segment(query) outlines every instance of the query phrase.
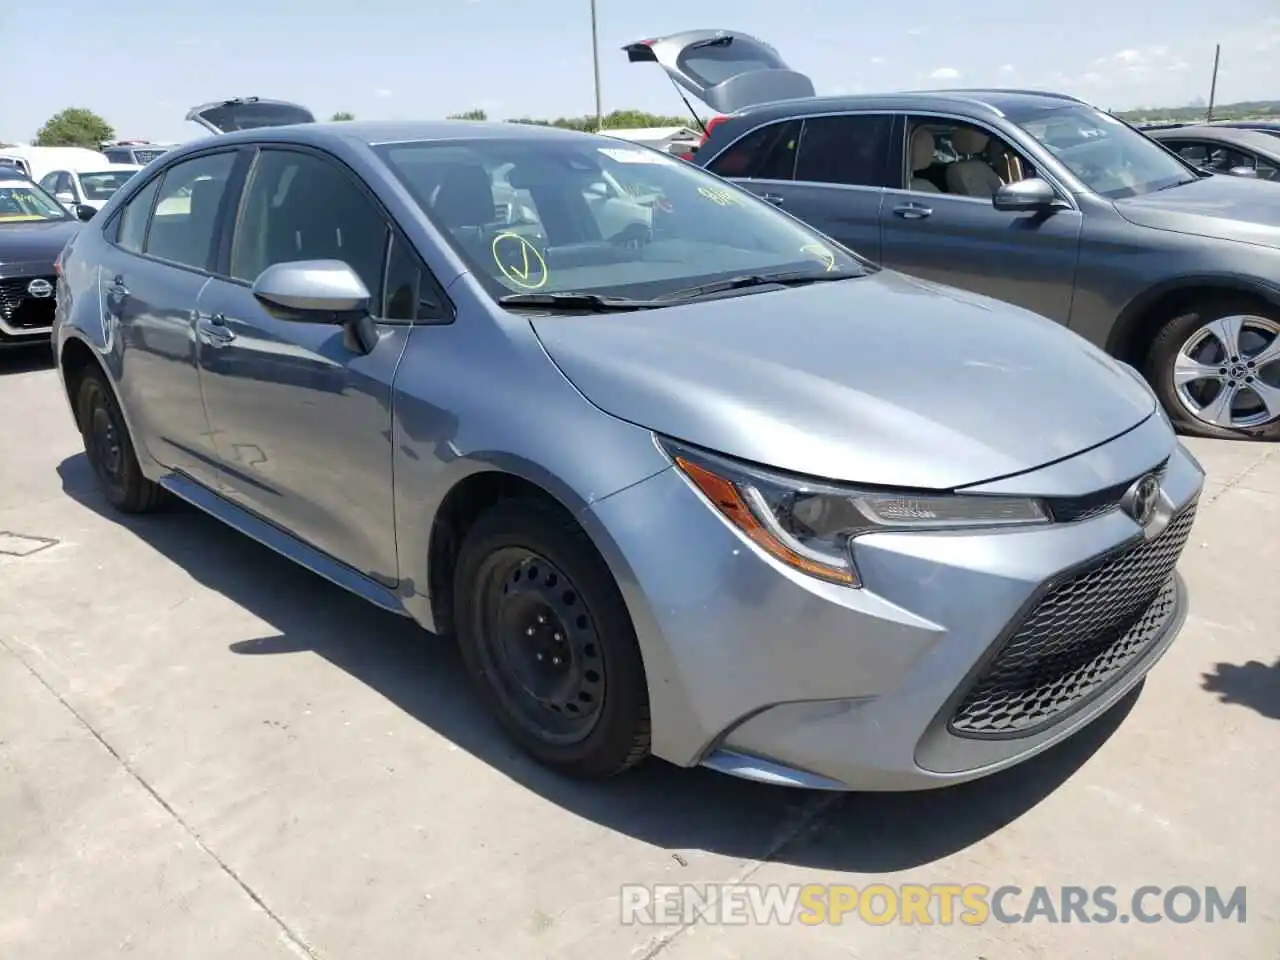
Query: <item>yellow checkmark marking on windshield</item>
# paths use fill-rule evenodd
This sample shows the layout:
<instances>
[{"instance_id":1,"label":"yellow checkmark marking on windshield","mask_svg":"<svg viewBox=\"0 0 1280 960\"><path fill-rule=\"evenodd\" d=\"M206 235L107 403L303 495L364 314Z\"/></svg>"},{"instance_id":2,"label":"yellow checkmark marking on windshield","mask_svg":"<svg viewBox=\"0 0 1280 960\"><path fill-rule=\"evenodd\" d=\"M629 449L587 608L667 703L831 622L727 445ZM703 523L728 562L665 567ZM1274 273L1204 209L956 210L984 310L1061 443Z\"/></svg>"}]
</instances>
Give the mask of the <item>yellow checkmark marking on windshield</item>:
<instances>
[{"instance_id":1,"label":"yellow checkmark marking on windshield","mask_svg":"<svg viewBox=\"0 0 1280 960\"><path fill-rule=\"evenodd\" d=\"M493 241L491 249L495 263L506 278L515 285L531 290L540 288L547 283L549 272L544 258L534 245L518 234L507 232L498 235ZM512 242L518 246L520 255L510 249Z\"/></svg>"}]
</instances>

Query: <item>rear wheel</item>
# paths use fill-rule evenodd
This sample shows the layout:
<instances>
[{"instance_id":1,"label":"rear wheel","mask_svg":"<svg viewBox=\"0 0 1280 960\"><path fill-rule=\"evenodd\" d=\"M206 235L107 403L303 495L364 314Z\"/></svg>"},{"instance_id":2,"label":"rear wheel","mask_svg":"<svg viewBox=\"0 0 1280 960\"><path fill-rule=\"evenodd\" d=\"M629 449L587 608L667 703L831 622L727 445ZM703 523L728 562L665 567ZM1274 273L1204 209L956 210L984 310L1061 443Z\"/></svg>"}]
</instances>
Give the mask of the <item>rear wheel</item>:
<instances>
[{"instance_id":1,"label":"rear wheel","mask_svg":"<svg viewBox=\"0 0 1280 960\"><path fill-rule=\"evenodd\" d=\"M1280 311L1246 300L1224 298L1204 301L1168 321L1157 335L1148 353L1146 374L1175 424L1184 432L1206 437L1229 438L1280 439Z\"/></svg>"},{"instance_id":2,"label":"rear wheel","mask_svg":"<svg viewBox=\"0 0 1280 960\"><path fill-rule=\"evenodd\" d=\"M454 607L462 656L485 704L520 745L541 763L573 776L598 778L618 774L644 759L649 749L649 707L643 666L632 625L620 593L604 563L582 530L570 519L536 501L523 500L498 504L479 518L462 544L456 570Z\"/></svg>"},{"instance_id":3,"label":"rear wheel","mask_svg":"<svg viewBox=\"0 0 1280 960\"><path fill-rule=\"evenodd\" d=\"M113 392L100 371L90 368L83 373L78 386L76 413L87 456L101 490L113 507L125 513L145 513L156 509L165 502L164 490L143 475L122 414Z\"/></svg>"}]
</instances>

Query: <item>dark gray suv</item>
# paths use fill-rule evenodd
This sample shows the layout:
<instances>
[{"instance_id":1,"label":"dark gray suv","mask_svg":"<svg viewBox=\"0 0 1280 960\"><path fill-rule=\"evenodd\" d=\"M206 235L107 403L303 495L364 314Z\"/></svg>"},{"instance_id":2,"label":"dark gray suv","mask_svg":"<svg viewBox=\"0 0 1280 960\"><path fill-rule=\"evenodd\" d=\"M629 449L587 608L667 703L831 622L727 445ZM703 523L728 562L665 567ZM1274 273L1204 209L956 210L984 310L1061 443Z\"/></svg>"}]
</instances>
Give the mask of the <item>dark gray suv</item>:
<instances>
[{"instance_id":1,"label":"dark gray suv","mask_svg":"<svg viewBox=\"0 0 1280 960\"><path fill-rule=\"evenodd\" d=\"M1270 184L1204 174L1119 119L1074 98L1049 93L1005 90L957 90L849 97L817 97L808 78L787 66L772 47L742 33L696 31L630 45L625 50L633 62L658 62L680 88L720 112L693 161L728 178L888 268L1015 303L1052 318L1145 372L1175 423L1186 432L1215 437L1280 438L1280 193Z\"/></svg>"}]
</instances>

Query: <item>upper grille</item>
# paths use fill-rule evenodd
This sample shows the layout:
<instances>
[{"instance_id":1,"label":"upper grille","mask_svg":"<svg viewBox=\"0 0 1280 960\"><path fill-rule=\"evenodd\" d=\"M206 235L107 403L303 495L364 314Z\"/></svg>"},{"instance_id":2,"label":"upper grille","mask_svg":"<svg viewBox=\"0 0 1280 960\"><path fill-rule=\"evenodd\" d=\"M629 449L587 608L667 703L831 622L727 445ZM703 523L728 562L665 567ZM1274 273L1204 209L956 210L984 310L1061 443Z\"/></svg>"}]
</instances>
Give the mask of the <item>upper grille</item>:
<instances>
[{"instance_id":1,"label":"upper grille","mask_svg":"<svg viewBox=\"0 0 1280 960\"><path fill-rule=\"evenodd\" d=\"M1177 598L1172 575L1192 527L1196 510L1194 503L1177 516L1162 535L1127 550L1053 587L1038 603L978 677L950 721L950 729L959 736L1000 737L1028 735L1100 691L1135 661L1160 634L1173 612Z\"/></svg>"},{"instance_id":2,"label":"upper grille","mask_svg":"<svg viewBox=\"0 0 1280 960\"><path fill-rule=\"evenodd\" d=\"M1139 477L1135 477L1128 481L1084 496L1071 498L1052 498L1047 502L1054 521L1061 523L1084 521L1116 509L1127 490ZM1167 459L1151 471L1158 479L1164 477L1168 463Z\"/></svg>"},{"instance_id":3,"label":"upper grille","mask_svg":"<svg viewBox=\"0 0 1280 960\"><path fill-rule=\"evenodd\" d=\"M0 279L0 315L10 326L40 328L51 325L55 302L54 297L36 299L28 296L27 287L37 276ZM56 288L57 276L50 275L42 277Z\"/></svg>"}]
</instances>

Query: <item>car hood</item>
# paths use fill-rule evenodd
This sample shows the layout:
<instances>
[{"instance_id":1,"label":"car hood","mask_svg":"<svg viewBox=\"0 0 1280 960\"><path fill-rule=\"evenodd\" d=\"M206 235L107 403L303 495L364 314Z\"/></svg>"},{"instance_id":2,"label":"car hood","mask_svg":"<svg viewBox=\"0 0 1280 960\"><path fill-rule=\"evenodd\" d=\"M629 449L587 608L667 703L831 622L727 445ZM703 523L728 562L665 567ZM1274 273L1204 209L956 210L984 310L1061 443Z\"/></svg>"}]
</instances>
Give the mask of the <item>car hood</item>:
<instances>
[{"instance_id":1,"label":"car hood","mask_svg":"<svg viewBox=\"0 0 1280 960\"><path fill-rule=\"evenodd\" d=\"M1169 231L1280 248L1280 191L1275 183L1217 174L1188 184L1135 197L1115 201L1116 210L1125 219L1137 225Z\"/></svg>"},{"instance_id":2,"label":"car hood","mask_svg":"<svg viewBox=\"0 0 1280 960\"><path fill-rule=\"evenodd\" d=\"M0 223L0 267L7 263L22 262L47 261L51 264L71 237L81 228L82 224L75 220Z\"/></svg>"},{"instance_id":3,"label":"car hood","mask_svg":"<svg viewBox=\"0 0 1280 960\"><path fill-rule=\"evenodd\" d=\"M1155 412L1153 395L1130 371L1075 334L1041 316L989 299L882 271L865 278L624 314L536 316L530 320L547 353L574 385L601 410L670 437L753 462L816 477L873 485L949 489L1020 473L1078 453L1122 434Z\"/></svg>"}]
</instances>

